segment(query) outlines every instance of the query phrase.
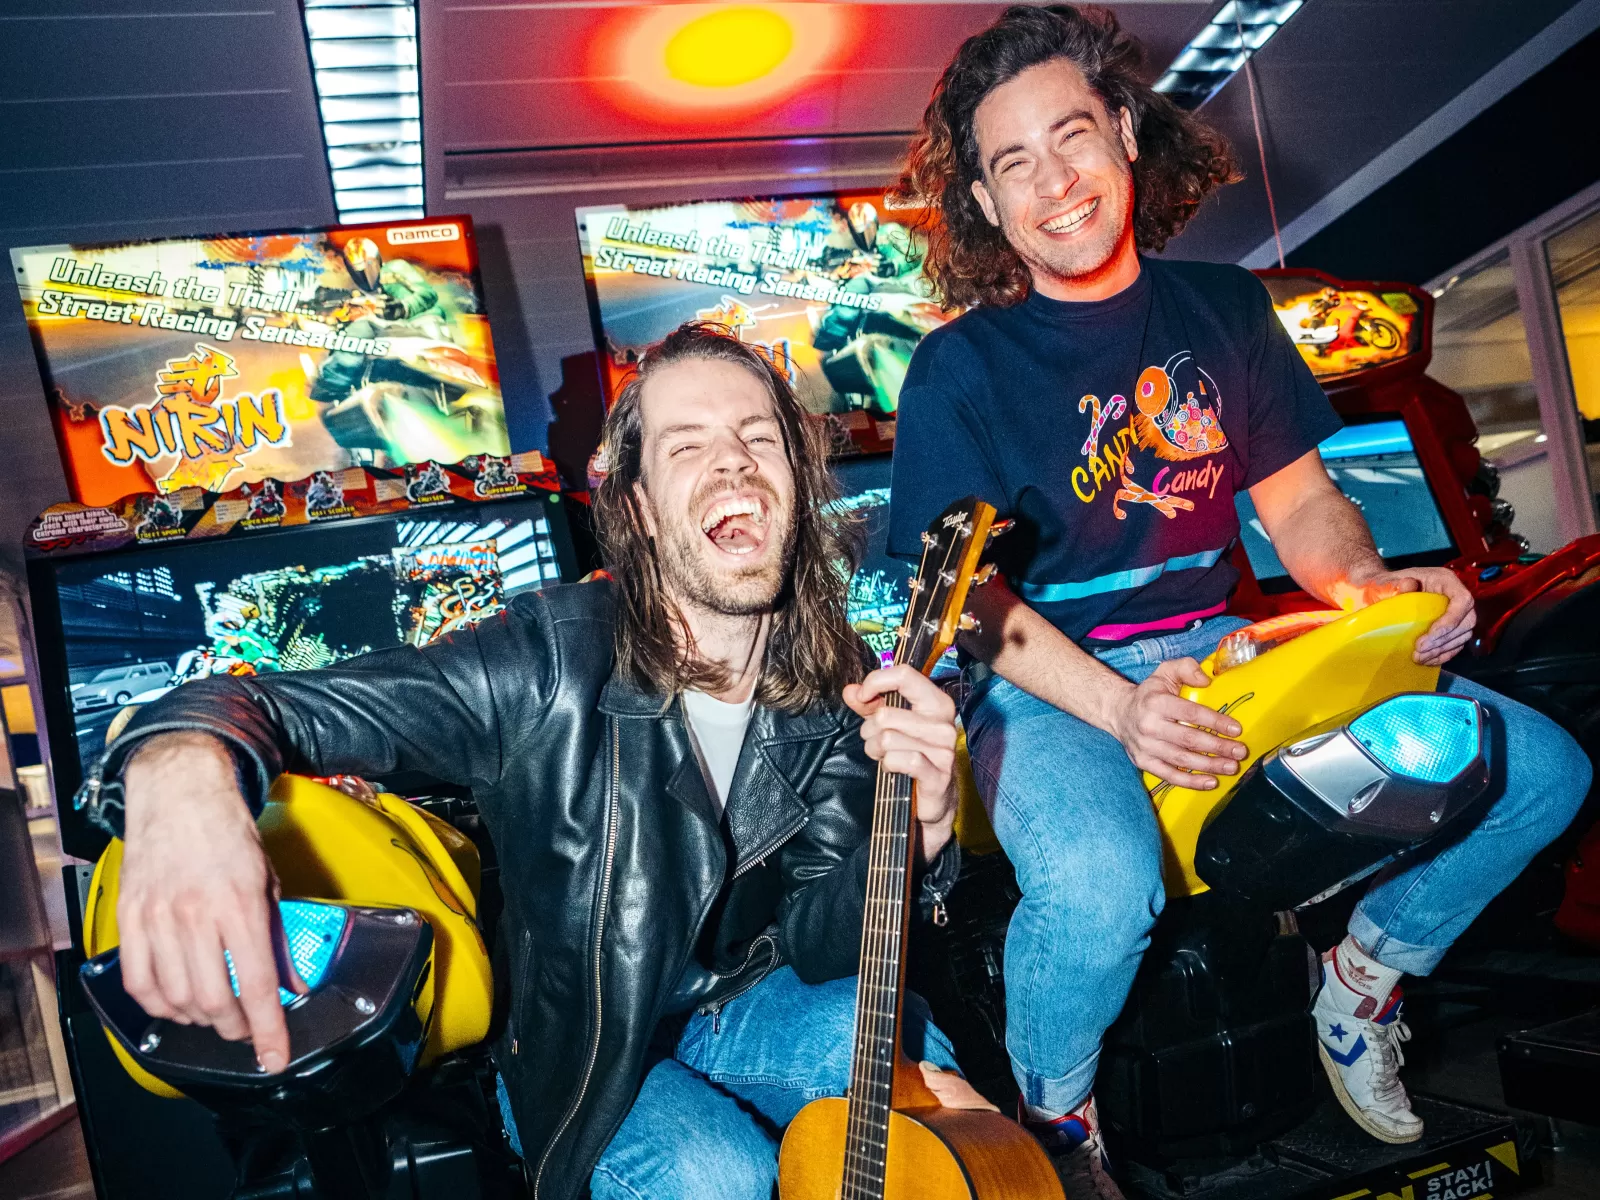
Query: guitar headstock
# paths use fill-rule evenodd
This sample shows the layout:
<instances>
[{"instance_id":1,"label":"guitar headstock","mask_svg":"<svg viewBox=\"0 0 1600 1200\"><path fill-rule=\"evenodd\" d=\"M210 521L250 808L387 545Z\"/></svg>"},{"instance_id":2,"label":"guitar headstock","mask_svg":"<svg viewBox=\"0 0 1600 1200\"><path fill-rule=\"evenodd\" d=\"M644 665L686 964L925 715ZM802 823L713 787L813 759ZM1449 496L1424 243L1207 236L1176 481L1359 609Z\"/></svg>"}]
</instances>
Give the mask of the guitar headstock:
<instances>
[{"instance_id":1,"label":"guitar headstock","mask_svg":"<svg viewBox=\"0 0 1600 1200\"><path fill-rule=\"evenodd\" d=\"M971 627L962 614L967 595L978 574L978 560L990 536L997 511L989 504L971 495L948 506L921 535L923 553L916 576L910 581L910 600L894 656L895 663L908 663L927 675L942 654L953 644L958 630Z\"/></svg>"}]
</instances>

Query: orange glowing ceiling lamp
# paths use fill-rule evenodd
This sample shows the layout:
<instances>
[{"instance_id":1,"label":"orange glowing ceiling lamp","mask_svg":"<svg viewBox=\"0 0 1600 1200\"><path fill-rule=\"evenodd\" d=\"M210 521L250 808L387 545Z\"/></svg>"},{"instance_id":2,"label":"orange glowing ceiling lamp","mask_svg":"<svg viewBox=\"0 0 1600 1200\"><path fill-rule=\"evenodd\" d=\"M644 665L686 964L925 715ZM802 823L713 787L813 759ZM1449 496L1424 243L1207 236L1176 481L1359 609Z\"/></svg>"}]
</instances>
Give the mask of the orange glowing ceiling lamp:
<instances>
[{"instance_id":1,"label":"orange glowing ceiling lamp","mask_svg":"<svg viewBox=\"0 0 1600 1200\"><path fill-rule=\"evenodd\" d=\"M814 76L836 68L848 46L852 21L849 6L821 3L721 4L688 3L624 9L602 27L592 44L591 69L596 87L606 99L638 117L675 124L724 119L772 107L799 92Z\"/></svg>"}]
</instances>

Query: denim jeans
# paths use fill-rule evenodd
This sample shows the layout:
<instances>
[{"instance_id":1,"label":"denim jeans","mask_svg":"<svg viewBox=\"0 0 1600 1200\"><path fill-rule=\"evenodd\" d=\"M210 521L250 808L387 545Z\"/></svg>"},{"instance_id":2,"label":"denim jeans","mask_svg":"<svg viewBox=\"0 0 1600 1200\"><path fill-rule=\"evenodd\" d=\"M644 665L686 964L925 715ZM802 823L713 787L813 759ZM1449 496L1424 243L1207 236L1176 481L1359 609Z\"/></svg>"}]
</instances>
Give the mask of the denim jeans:
<instances>
[{"instance_id":1,"label":"denim jeans","mask_svg":"<svg viewBox=\"0 0 1600 1200\"><path fill-rule=\"evenodd\" d=\"M817 1098L843 1095L848 1088L853 1044L856 977L807 986L790 967L781 967L749 991L728 1002L718 1014L693 1014L680 1034L649 1062L636 1101L592 1173L592 1200L769 1200L776 1182L778 1149L782 1132L804 1105ZM925 1001L908 991L902 1017L902 1043L909 1057L954 1071L955 1059L948 1039L931 1023ZM502 1082L499 1099L513 1150L522 1154Z\"/></svg>"},{"instance_id":2,"label":"denim jeans","mask_svg":"<svg viewBox=\"0 0 1600 1200\"><path fill-rule=\"evenodd\" d=\"M1140 774L1115 738L992 675L971 689L962 708L974 774L1000 843L1015 867L1023 896L1008 928L1004 964L1007 999L1007 1045L1022 1095L1031 1104L1063 1113L1080 1103L1092 1089L1102 1035L1121 1010L1164 900L1157 822ZM1476 828L1431 855L1380 872L1350 920L1349 931L1382 963L1411 974L1427 974L1476 915L1572 820L1588 789L1591 766L1576 742L1553 722L1531 709L1448 673L1441 673L1440 690L1477 699L1495 713L1504 730L1504 789ZM1236 617L1217 617L1176 632L1101 651L1100 660L1132 681L1143 681L1164 660L1209 654L1223 635L1246 624Z\"/></svg>"}]
</instances>

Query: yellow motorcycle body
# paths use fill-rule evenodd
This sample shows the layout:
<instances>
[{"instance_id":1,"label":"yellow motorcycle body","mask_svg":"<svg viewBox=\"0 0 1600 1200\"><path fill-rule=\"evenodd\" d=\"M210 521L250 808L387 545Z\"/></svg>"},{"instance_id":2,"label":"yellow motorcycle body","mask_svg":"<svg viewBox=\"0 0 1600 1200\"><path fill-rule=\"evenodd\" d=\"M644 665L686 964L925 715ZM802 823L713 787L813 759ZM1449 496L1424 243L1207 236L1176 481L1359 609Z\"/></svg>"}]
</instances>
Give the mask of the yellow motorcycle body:
<instances>
[{"instance_id":1,"label":"yellow motorcycle body","mask_svg":"<svg viewBox=\"0 0 1600 1200\"><path fill-rule=\"evenodd\" d=\"M1227 655L1209 654L1200 664L1212 681L1208 686L1182 688L1182 697L1231 716L1243 727L1239 739L1249 750L1236 775L1217 775L1217 787L1205 790L1174 786L1147 773L1143 776L1156 810L1163 849L1163 877L1168 897L1194 896L1209 890L1194 869L1199 834L1228 801L1234 785L1257 760L1312 726L1403 692L1434 692L1440 669L1417 664L1412 658L1417 639L1444 613L1446 602L1442 596L1419 592L1396 596L1344 615L1327 614L1323 623L1302 613L1257 623L1226 638L1233 646L1270 646L1238 665L1227 666ZM963 781L956 827L964 849L982 854L998 847L970 777ZM1283 631L1315 625L1280 644L1272 644ZM1062 764L1063 769L1087 768L1088 764Z\"/></svg>"},{"instance_id":2,"label":"yellow motorcycle body","mask_svg":"<svg viewBox=\"0 0 1600 1200\"><path fill-rule=\"evenodd\" d=\"M449 824L391 794L360 799L308 778L285 775L276 782L258 820L258 830L285 897L417 910L433 929L432 961L412 1004L428 1033L417 1066L482 1041L488 1031L493 999L491 964L476 920L481 867L475 846ZM114 839L100 858L92 878L83 923L86 956L92 958L120 944L116 914L123 843ZM156 1094L173 1098L182 1094L143 1070L108 1033L112 1049L138 1084Z\"/></svg>"}]
</instances>

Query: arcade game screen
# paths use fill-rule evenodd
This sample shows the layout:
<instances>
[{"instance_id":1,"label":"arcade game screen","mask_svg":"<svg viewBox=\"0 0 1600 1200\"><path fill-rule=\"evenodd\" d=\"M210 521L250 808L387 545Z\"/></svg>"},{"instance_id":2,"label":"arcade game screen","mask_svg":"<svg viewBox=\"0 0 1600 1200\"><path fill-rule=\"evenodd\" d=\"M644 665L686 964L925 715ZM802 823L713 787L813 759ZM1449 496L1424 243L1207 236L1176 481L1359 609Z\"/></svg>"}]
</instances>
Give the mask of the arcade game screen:
<instances>
[{"instance_id":1,"label":"arcade game screen","mask_svg":"<svg viewBox=\"0 0 1600 1200\"><path fill-rule=\"evenodd\" d=\"M16 248L10 252L74 500L96 507L142 491L169 494L194 485L220 493L267 478L293 480L346 466L457 462L476 454L508 455L512 439L477 268L476 245L470 219L453 218L127 243Z\"/></svg>"},{"instance_id":2,"label":"arcade game screen","mask_svg":"<svg viewBox=\"0 0 1600 1200\"><path fill-rule=\"evenodd\" d=\"M80 762L87 765L103 747L108 726L124 705L149 703L182 684L212 675L248 675L322 667L375 649L420 644L498 612L512 595L559 582L570 558L561 529L553 529L542 497L439 513L156 549L60 563L56 575L73 722Z\"/></svg>"},{"instance_id":3,"label":"arcade game screen","mask_svg":"<svg viewBox=\"0 0 1600 1200\"><path fill-rule=\"evenodd\" d=\"M1403 420L1389 419L1346 427L1321 443L1318 450L1335 484L1361 511L1372 531L1379 553L1391 567L1444 563L1457 552L1417 457ZM1267 592L1292 590L1295 585L1274 551L1247 491L1236 494L1242 541L1257 580Z\"/></svg>"},{"instance_id":4,"label":"arcade game screen","mask_svg":"<svg viewBox=\"0 0 1600 1200\"><path fill-rule=\"evenodd\" d=\"M598 207L577 210L579 237L607 387L612 393L640 353L682 322L695 319L724 323L786 375L810 413L828 417L836 454L889 449L901 384L916 343L953 316L940 309L921 270L926 248L917 210L894 207L881 191L814 196L705 201L648 208Z\"/></svg>"},{"instance_id":5,"label":"arcade game screen","mask_svg":"<svg viewBox=\"0 0 1600 1200\"><path fill-rule=\"evenodd\" d=\"M850 581L846 612L852 626L886 665L890 661L896 644L896 636L909 602L908 583L914 572L910 566L886 554L892 457L884 455L838 460L833 467L842 495L838 505L859 515L865 523L866 547L861 565ZM937 679L957 670L956 651L950 650L933 672Z\"/></svg>"}]
</instances>

